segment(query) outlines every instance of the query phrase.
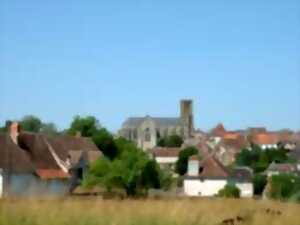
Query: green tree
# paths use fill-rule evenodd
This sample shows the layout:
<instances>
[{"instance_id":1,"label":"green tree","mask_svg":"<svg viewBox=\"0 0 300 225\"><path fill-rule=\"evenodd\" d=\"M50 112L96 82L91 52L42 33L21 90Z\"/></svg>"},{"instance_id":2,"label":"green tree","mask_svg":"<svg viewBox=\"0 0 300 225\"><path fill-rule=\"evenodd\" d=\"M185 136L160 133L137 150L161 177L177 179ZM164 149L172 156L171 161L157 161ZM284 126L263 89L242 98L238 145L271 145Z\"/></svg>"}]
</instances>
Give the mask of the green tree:
<instances>
[{"instance_id":1,"label":"green tree","mask_svg":"<svg viewBox=\"0 0 300 225\"><path fill-rule=\"evenodd\" d=\"M187 170L188 162L189 157L193 155L197 155L198 153L198 152L197 148L193 147L189 147L184 149L179 153L179 156L175 166L175 170L179 175L183 175L186 174Z\"/></svg>"},{"instance_id":2,"label":"green tree","mask_svg":"<svg viewBox=\"0 0 300 225\"><path fill-rule=\"evenodd\" d=\"M267 194L273 199L282 200L287 200L300 201L300 177L292 174L281 174L279 175L275 175L271 177L271 184L270 193Z\"/></svg>"},{"instance_id":3,"label":"green tree","mask_svg":"<svg viewBox=\"0 0 300 225\"><path fill-rule=\"evenodd\" d=\"M183 143L183 139L180 136L176 135L172 135L162 138L159 139L157 144L159 145L157 146L164 147L181 147Z\"/></svg>"},{"instance_id":4,"label":"green tree","mask_svg":"<svg viewBox=\"0 0 300 225\"><path fill-rule=\"evenodd\" d=\"M219 197L232 198L239 198L240 196L240 189L238 188L234 185L227 184L224 188L219 191L218 195Z\"/></svg>"},{"instance_id":5,"label":"green tree","mask_svg":"<svg viewBox=\"0 0 300 225\"><path fill-rule=\"evenodd\" d=\"M93 164L89 170L88 174L85 176L83 184L86 186L103 185L109 192L115 188L120 188L126 191L128 196L132 196L140 194L145 194L149 188L161 188L163 183L160 179L161 179L162 175L161 174L162 172L156 162L150 159L146 153L139 149L134 145L128 143L124 144L123 142L122 148L119 155L113 160L104 159L100 159Z\"/></svg>"},{"instance_id":6,"label":"green tree","mask_svg":"<svg viewBox=\"0 0 300 225\"><path fill-rule=\"evenodd\" d=\"M114 139L112 135L104 128L101 129L93 132L95 133L92 135L92 139L96 145L103 153L106 156L110 159L114 159L118 154L118 149Z\"/></svg>"},{"instance_id":7,"label":"green tree","mask_svg":"<svg viewBox=\"0 0 300 225\"><path fill-rule=\"evenodd\" d=\"M267 176L265 175L259 174L255 174L252 181L254 186L254 194L257 195L262 195L263 192L267 184Z\"/></svg>"},{"instance_id":8,"label":"green tree","mask_svg":"<svg viewBox=\"0 0 300 225\"><path fill-rule=\"evenodd\" d=\"M40 131L42 127L42 122L38 117L31 115L26 115L28 116L24 116L20 122L20 123L22 130L30 132L36 132L34 133L40 132Z\"/></svg>"},{"instance_id":9,"label":"green tree","mask_svg":"<svg viewBox=\"0 0 300 225\"><path fill-rule=\"evenodd\" d=\"M93 116L89 116L85 117L75 116L68 131L69 134L74 135L78 132L80 132L83 137L92 137L95 133L100 127L99 121L94 117Z\"/></svg>"},{"instance_id":10,"label":"green tree","mask_svg":"<svg viewBox=\"0 0 300 225\"><path fill-rule=\"evenodd\" d=\"M239 166L247 166L252 168L255 173L259 173L265 171L272 162L281 163L289 162L290 160L287 154L288 152L284 149L283 148L275 149L274 148L262 150L259 146L255 145L252 145L251 149L244 149L239 153L237 155L236 160L236 164Z\"/></svg>"},{"instance_id":11,"label":"green tree","mask_svg":"<svg viewBox=\"0 0 300 225\"><path fill-rule=\"evenodd\" d=\"M41 133L49 135L57 135L58 133L58 131L56 125L53 123L43 123L40 130Z\"/></svg>"}]
</instances>

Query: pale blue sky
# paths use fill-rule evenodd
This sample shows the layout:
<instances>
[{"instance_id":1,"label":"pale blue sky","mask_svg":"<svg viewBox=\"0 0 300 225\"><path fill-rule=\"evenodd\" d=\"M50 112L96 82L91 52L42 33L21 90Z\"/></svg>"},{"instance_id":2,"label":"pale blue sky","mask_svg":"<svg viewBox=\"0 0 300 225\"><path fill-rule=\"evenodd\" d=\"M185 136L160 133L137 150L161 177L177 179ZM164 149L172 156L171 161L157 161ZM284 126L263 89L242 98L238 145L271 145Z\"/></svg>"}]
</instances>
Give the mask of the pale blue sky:
<instances>
[{"instance_id":1,"label":"pale blue sky","mask_svg":"<svg viewBox=\"0 0 300 225\"><path fill-rule=\"evenodd\" d=\"M245 128L249 126L265 126L271 129L291 128L300 129L300 0L204 1L170 1L68 1L0 0L0 125L7 119L18 119L27 114L34 114L46 121L53 121L61 128L67 127L75 114L96 116L102 124L115 132L127 117L149 115L158 116L177 116L179 112L179 99L190 98L194 100L196 127L206 130L221 122L230 129Z\"/></svg>"}]
</instances>

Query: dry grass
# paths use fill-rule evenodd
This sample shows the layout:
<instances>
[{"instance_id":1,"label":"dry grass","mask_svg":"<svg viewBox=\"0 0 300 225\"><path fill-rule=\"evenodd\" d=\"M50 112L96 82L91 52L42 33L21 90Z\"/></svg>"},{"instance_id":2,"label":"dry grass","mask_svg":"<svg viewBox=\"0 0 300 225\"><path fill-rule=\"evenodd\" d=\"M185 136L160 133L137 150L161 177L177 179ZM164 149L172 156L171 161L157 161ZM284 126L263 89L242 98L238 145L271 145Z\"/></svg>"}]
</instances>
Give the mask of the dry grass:
<instances>
[{"instance_id":1,"label":"dry grass","mask_svg":"<svg viewBox=\"0 0 300 225\"><path fill-rule=\"evenodd\" d=\"M300 205L265 201L243 200L209 199L162 200L103 200L95 198L85 198L83 199L47 200L4 200L0 201L0 224L7 225L96 225L184 225L215 225L220 224L225 219L240 216L245 220L234 224L255 225L300 225ZM270 209L282 212L282 215L273 215L266 213L266 209Z\"/></svg>"}]
</instances>

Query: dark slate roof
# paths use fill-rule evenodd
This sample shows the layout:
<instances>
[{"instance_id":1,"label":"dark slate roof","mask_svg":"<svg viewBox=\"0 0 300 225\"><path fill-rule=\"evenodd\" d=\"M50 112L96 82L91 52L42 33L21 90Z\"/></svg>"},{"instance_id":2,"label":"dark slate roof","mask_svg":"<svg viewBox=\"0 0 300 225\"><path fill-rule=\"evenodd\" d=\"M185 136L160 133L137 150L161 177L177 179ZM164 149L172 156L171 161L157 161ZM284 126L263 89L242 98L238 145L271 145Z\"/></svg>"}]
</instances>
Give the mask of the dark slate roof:
<instances>
[{"instance_id":1,"label":"dark slate roof","mask_svg":"<svg viewBox=\"0 0 300 225\"><path fill-rule=\"evenodd\" d=\"M9 135L0 135L0 168L7 169L17 172L33 172L39 170L47 170L52 169L57 170L61 169L52 155L51 150L52 149L61 161L66 161L71 151L97 151L97 155L101 154L93 142L88 138L68 136L64 136L50 137L46 135L41 134L37 134L26 132L21 132L18 137L18 145L14 143L11 139Z\"/></svg>"},{"instance_id":2,"label":"dark slate roof","mask_svg":"<svg viewBox=\"0 0 300 225\"><path fill-rule=\"evenodd\" d=\"M20 172L18 173L26 172L24 173L30 172L34 172L34 166L31 160L30 155L27 151L25 151L17 146L12 140L9 135L5 134L1 134L0 137L0 168L3 169L8 170L11 172Z\"/></svg>"},{"instance_id":3,"label":"dark slate roof","mask_svg":"<svg viewBox=\"0 0 300 225\"><path fill-rule=\"evenodd\" d=\"M176 117L151 117L147 116L145 117L131 117L126 120L123 124L123 127L137 127L145 120L149 118L150 119L154 121L157 125L158 126L178 126L182 125L181 119Z\"/></svg>"}]
</instances>

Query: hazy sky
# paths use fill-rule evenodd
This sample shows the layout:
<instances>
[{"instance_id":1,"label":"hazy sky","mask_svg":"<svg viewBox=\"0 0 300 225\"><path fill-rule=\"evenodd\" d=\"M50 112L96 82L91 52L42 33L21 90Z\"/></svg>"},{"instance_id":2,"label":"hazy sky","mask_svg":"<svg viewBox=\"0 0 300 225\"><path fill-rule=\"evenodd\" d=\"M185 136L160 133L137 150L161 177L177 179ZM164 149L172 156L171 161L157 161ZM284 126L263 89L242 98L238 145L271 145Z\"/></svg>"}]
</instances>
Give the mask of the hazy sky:
<instances>
[{"instance_id":1,"label":"hazy sky","mask_svg":"<svg viewBox=\"0 0 300 225\"><path fill-rule=\"evenodd\" d=\"M95 115L103 125L115 132L128 116L177 116L179 112L179 99L184 98L194 99L195 127L207 130L222 121L227 128L232 129L245 128L249 126L265 126L271 129L289 128L300 129L300 0L204 1L161 0L153 1L68 1L0 0L0 126L7 119L18 119L27 114L34 114L46 121L53 121L61 128L67 127L75 114L86 115Z\"/></svg>"}]
</instances>

